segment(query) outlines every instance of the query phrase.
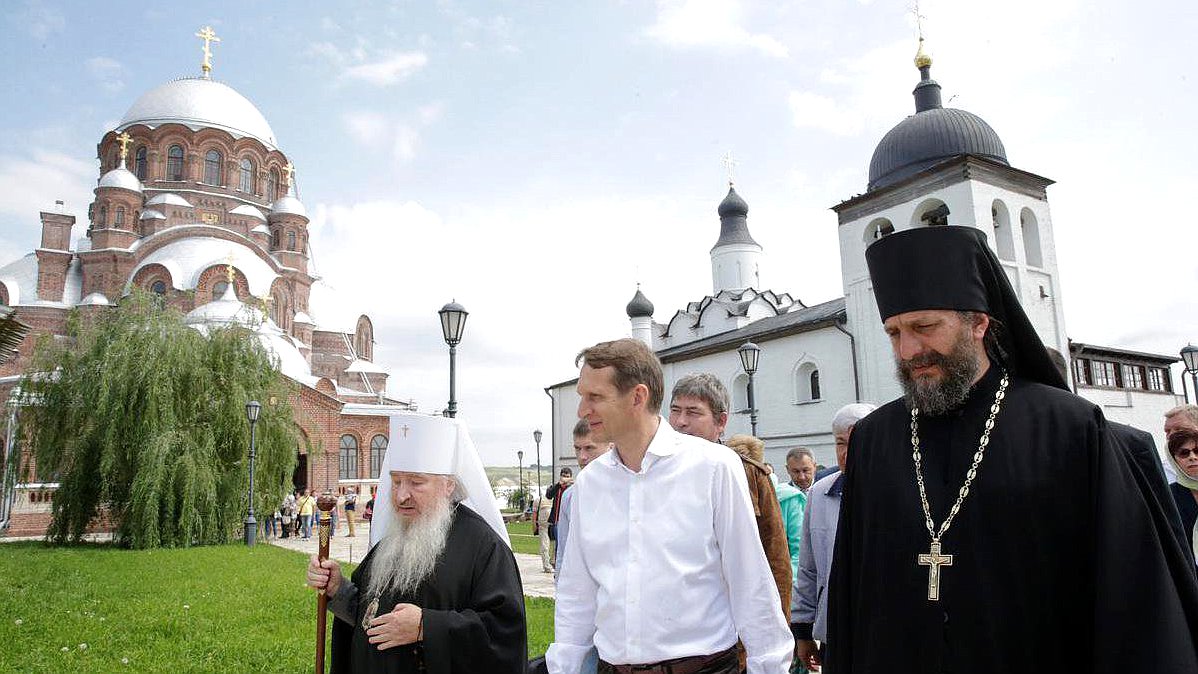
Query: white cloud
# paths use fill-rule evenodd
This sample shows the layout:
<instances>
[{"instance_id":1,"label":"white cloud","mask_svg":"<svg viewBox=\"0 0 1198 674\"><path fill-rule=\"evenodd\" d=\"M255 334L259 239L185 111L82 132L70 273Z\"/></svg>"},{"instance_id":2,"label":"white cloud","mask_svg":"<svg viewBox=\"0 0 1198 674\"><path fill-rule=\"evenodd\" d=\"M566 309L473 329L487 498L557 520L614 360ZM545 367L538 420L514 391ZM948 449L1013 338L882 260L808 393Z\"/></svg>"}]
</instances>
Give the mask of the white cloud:
<instances>
[{"instance_id":1,"label":"white cloud","mask_svg":"<svg viewBox=\"0 0 1198 674\"><path fill-rule=\"evenodd\" d=\"M48 6L40 0L26 0L23 9L12 15L13 22L23 25L30 35L39 40L44 40L55 34L64 31L66 23L65 18L59 10Z\"/></svg>"},{"instance_id":2,"label":"white cloud","mask_svg":"<svg viewBox=\"0 0 1198 674\"><path fill-rule=\"evenodd\" d=\"M396 52L387 54L376 60L349 66L343 70L342 77L363 81L376 86L389 86L404 80L423 68L428 62L428 56L423 52Z\"/></svg>"},{"instance_id":3,"label":"white cloud","mask_svg":"<svg viewBox=\"0 0 1198 674\"><path fill-rule=\"evenodd\" d=\"M377 112L364 110L351 111L343 114L343 122L348 133L356 142L368 149L389 149L393 159L400 163L408 163L415 159L421 138L421 130L434 123L440 118L444 105L437 102L422 106L409 116L391 117Z\"/></svg>"},{"instance_id":4,"label":"white cloud","mask_svg":"<svg viewBox=\"0 0 1198 674\"><path fill-rule=\"evenodd\" d=\"M659 0L656 22L644 32L650 37L668 46L682 48L695 47L742 48L753 49L771 57L784 58L789 54L788 48L777 39L767 34L751 32L742 25L744 12L739 0Z\"/></svg>"},{"instance_id":5,"label":"white cloud","mask_svg":"<svg viewBox=\"0 0 1198 674\"><path fill-rule=\"evenodd\" d=\"M67 209L82 220L86 220L87 205L91 202L91 186L95 184L97 174L96 163L63 153L34 148L26 155L0 155L0 215L32 224L38 222L38 211L52 210L56 200L64 200Z\"/></svg>"},{"instance_id":6,"label":"white cloud","mask_svg":"<svg viewBox=\"0 0 1198 674\"><path fill-rule=\"evenodd\" d=\"M125 85L123 78L125 69L119 61L108 57L98 56L88 59L85 63L86 70L93 79L105 90L111 93L117 92L123 89Z\"/></svg>"},{"instance_id":7,"label":"white cloud","mask_svg":"<svg viewBox=\"0 0 1198 674\"><path fill-rule=\"evenodd\" d=\"M809 92L797 92L790 93L788 101L795 126L801 128L813 128L843 136L855 135L863 129L862 117L854 111L846 109L835 100L829 97Z\"/></svg>"}]
</instances>

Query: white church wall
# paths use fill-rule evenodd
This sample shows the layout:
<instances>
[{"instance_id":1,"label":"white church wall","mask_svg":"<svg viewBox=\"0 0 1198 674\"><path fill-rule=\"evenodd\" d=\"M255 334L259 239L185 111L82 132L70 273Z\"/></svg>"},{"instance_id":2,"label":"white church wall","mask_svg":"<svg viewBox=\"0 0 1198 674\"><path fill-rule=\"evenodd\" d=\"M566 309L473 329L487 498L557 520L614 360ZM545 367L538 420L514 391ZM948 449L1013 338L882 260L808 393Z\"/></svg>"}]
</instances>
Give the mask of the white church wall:
<instances>
[{"instance_id":1,"label":"white church wall","mask_svg":"<svg viewBox=\"0 0 1198 674\"><path fill-rule=\"evenodd\" d=\"M762 285L760 274L761 268L762 248L758 245L742 243L722 245L711 252L711 263L713 278L713 294L718 294L723 290L741 290L751 287L760 289Z\"/></svg>"},{"instance_id":2,"label":"white church wall","mask_svg":"<svg viewBox=\"0 0 1198 674\"><path fill-rule=\"evenodd\" d=\"M1184 397L1172 394L1146 391L1135 391L1127 389L1111 389L1079 386L1077 392L1082 397L1099 406L1105 417L1109 420L1126 424L1149 433L1153 436L1158 453L1163 462L1167 455L1164 431L1164 416L1167 411L1184 403Z\"/></svg>"}]
</instances>

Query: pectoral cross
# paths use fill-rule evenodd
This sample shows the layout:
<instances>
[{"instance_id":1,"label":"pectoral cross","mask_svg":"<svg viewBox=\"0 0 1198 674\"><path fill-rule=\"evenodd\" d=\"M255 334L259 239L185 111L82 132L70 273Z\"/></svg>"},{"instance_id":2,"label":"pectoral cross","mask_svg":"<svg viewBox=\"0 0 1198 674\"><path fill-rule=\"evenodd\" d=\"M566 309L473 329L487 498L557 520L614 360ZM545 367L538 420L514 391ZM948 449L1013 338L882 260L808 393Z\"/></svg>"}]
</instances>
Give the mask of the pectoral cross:
<instances>
[{"instance_id":1,"label":"pectoral cross","mask_svg":"<svg viewBox=\"0 0 1198 674\"><path fill-rule=\"evenodd\" d=\"M116 137L116 141L120 146L120 158L121 166L123 167L127 158L128 152L128 147L132 142L132 137L125 131Z\"/></svg>"},{"instance_id":2,"label":"pectoral cross","mask_svg":"<svg viewBox=\"0 0 1198 674\"><path fill-rule=\"evenodd\" d=\"M210 46L212 42L220 42L220 40L210 26L206 26L194 35L200 38L204 41L203 49L204 59L202 63L202 70L205 78L210 78L210 74L212 69L211 60L211 53Z\"/></svg>"},{"instance_id":3,"label":"pectoral cross","mask_svg":"<svg viewBox=\"0 0 1198 674\"><path fill-rule=\"evenodd\" d=\"M734 171L735 167L738 163L733 157L731 153L727 152L722 159L722 162L726 168L727 172L729 185L732 186L734 182Z\"/></svg>"},{"instance_id":4,"label":"pectoral cross","mask_svg":"<svg viewBox=\"0 0 1198 674\"><path fill-rule=\"evenodd\" d=\"M930 545L930 551L926 554L919 554L917 559L918 565L929 566L928 595L928 601L938 601L939 596L940 566L953 566L953 555L942 555L940 542L933 540Z\"/></svg>"}]
</instances>

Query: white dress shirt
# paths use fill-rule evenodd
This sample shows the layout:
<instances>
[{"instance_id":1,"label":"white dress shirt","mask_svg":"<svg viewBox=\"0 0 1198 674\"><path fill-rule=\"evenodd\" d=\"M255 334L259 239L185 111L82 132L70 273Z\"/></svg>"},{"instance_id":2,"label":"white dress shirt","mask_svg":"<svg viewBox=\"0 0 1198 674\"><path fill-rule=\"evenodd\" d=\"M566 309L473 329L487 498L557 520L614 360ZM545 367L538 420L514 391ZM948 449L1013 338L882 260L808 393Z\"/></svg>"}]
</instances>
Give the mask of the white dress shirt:
<instances>
[{"instance_id":1,"label":"white dress shirt","mask_svg":"<svg viewBox=\"0 0 1198 674\"><path fill-rule=\"evenodd\" d=\"M556 590L555 638L546 655L550 674L576 674L592 642L602 659L612 664L644 664L720 652L741 639L746 649L748 674L785 674L789 669L795 644L777 599L777 590L758 535L744 471L736 454L723 446L675 432L663 418L637 473L622 464L615 449L596 459L578 476L570 509L570 532Z\"/></svg>"}]
</instances>

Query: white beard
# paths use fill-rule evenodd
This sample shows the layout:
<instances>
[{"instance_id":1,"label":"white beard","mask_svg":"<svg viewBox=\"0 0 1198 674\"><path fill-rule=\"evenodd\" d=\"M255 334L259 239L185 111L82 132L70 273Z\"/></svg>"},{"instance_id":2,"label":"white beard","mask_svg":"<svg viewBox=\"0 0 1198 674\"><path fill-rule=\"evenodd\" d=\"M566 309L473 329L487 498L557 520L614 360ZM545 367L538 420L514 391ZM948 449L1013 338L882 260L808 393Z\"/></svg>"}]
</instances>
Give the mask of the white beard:
<instances>
[{"instance_id":1,"label":"white beard","mask_svg":"<svg viewBox=\"0 0 1198 674\"><path fill-rule=\"evenodd\" d=\"M430 575L444 550L456 507L454 502L447 498L440 501L435 508L410 522L406 522L397 516L390 529L379 542L373 556L371 573L367 591L368 596L377 597L387 593L396 592L406 595L414 592Z\"/></svg>"}]
</instances>

